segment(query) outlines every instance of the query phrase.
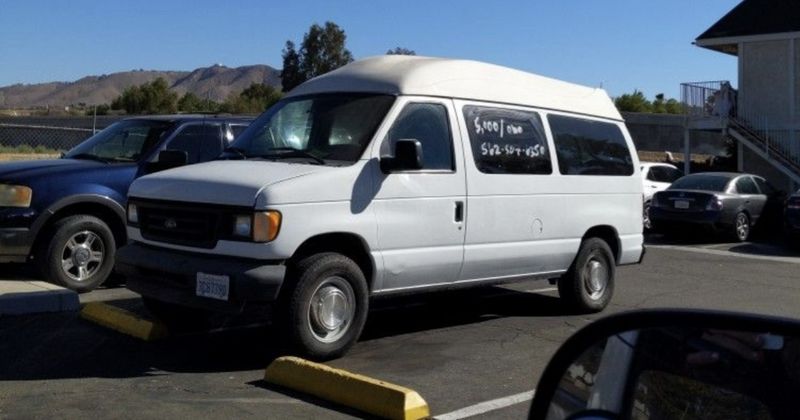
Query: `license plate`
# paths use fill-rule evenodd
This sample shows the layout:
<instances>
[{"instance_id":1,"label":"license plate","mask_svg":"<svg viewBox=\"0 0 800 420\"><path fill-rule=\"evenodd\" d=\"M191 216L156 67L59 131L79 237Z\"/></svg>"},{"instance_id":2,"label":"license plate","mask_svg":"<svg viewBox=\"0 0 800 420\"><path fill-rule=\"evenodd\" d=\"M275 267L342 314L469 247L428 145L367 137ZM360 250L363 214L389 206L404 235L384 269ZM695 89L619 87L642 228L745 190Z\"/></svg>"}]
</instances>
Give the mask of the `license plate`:
<instances>
[{"instance_id":1,"label":"license plate","mask_svg":"<svg viewBox=\"0 0 800 420\"><path fill-rule=\"evenodd\" d=\"M229 296L229 276L225 275L217 275L198 272L196 275L196 295L198 296L227 301Z\"/></svg>"},{"instance_id":2,"label":"license plate","mask_svg":"<svg viewBox=\"0 0 800 420\"><path fill-rule=\"evenodd\" d=\"M678 209L688 209L689 207L689 202L687 201L680 201L680 200L674 202L674 207Z\"/></svg>"}]
</instances>

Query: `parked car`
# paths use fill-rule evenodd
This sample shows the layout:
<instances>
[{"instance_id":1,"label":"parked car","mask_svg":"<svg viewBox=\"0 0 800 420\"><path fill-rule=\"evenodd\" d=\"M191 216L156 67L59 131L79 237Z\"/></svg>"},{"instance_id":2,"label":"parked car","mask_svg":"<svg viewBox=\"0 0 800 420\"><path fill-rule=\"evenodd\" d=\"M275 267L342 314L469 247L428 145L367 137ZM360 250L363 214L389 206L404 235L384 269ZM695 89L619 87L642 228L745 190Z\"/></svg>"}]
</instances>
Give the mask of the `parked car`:
<instances>
[{"instance_id":1,"label":"parked car","mask_svg":"<svg viewBox=\"0 0 800 420\"><path fill-rule=\"evenodd\" d=\"M319 360L339 356L356 342L365 323L370 298L533 278L557 280L562 300L584 312L601 311L611 300L616 265L637 264L643 257L641 211L642 186L636 152L621 116L605 92L484 63L423 57L385 56L355 62L300 85L264 113L233 143L226 160L174 169L138 179L130 188L128 219L132 242L120 250L116 268L128 278L127 287L141 294L146 305L163 320L180 319L195 309L235 313L251 303L275 304L275 322L297 352Z\"/></svg>"},{"instance_id":2,"label":"parked car","mask_svg":"<svg viewBox=\"0 0 800 420\"><path fill-rule=\"evenodd\" d=\"M800 189L787 199L784 213L785 217L785 229L792 239L796 240L800 239Z\"/></svg>"},{"instance_id":3,"label":"parked car","mask_svg":"<svg viewBox=\"0 0 800 420\"><path fill-rule=\"evenodd\" d=\"M791 420L800 418L800 408L795 399L800 389L800 324L797 320L750 314L677 309L622 312L592 322L567 339L544 369L536 387L528 418L553 420L576 419L762 419Z\"/></svg>"},{"instance_id":4,"label":"parked car","mask_svg":"<svg viewBox=\"0 0 800 420\"><path fill-rule=\"evenodd\" d=\"M672 164L653 162L641 162L641 169L644 193L643 196L643 219L644 229L648 230L652 228L649 216L649 209L652 196L657 192L662 191L669 187L674 182L685 174Z\"/></svg>"},{"instance_id":5,"label":"parked car","mask_svg":"<svg viewBox=\"0 0 800 420\"><path fill-rule=\"evenodd\" d=\"M718 233L726 233L735 241L744 241L748 239L752 229L762 218L773 221L780 220L779 211L784 195L771 186L766 180L758 176L748 174L721 172L709 172L688 175L679 179L664 191L656 193L651 201L650 218L653 227L656 231L669 232L676 228L691 226L702 226Z\"/></svg>"},{"instance_id":6,"label":"parked car","mask_svg":"<svg viewBox=\"0 0 800 420\"><path fill-rule=\"evenodd\" d=\"M217 158L235 136L249 124L250 119L207 116L176 115L129 118L113 124L80 144L56 160L35 160L0 164L0 262L22 262L33 260L46 280L81 292L91 290L103 283L112 271L116 247L126 243L125 218L126 194L132 181L143 174L187 163L197 163Z\"/></svg>"}]
</instances>

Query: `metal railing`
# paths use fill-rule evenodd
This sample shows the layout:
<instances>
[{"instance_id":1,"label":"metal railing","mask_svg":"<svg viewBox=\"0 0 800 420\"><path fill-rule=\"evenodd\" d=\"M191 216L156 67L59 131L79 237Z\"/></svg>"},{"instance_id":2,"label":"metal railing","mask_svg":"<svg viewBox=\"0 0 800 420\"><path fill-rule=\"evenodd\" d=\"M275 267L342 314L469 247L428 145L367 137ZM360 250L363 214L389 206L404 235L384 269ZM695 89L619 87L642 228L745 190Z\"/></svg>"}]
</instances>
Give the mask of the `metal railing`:
<instances>
[{"instance_id":1,"label":"metal railing","mask_svg":"<svg viewBox=\"0 0 800 420\"><path fill-rule=\"evenodd\" d=\"M781 161L788 166L794 169L800 176L800 139L794 130L777 127L771 127L769 118L762 115L750 115L744 114L730 119L730 124L732 128L737 129L740 133L748 136L750 140L760 145L768 158Z\"/></svg>"},{"instance_id":2,"label":"metal railing","mask_svg":"<svg viewBox=\"0 0 800 420\"><path fill-rule=\"evenodd\" d=\"M720 81L694 82L681 83L681 102L684 107L684 112L689 115L698 117L715 115L715 104L717 96L724 84L729 84L729 81Z\"/></svg>"}]
</instances>

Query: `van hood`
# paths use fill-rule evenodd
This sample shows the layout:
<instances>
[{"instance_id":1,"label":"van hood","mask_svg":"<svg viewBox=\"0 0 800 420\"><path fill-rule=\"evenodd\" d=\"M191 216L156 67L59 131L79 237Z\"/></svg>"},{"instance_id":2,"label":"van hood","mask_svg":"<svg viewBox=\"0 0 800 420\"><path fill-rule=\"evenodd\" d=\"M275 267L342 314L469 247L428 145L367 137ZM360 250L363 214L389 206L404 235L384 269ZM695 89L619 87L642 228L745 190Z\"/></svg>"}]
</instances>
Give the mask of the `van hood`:
<instances>
[{"instance_id":1,"label":"van hood","mask_svg":"<svg viewBox=\"0 0 800 420\"><path fill-rule=\"evenodd\" d=\"M191 165L160 172L137 179L131 186L129 192L129 197L174 201L220 204L247 207L255 206L260 191L267 187L291 179L305 176L309 174L336 170L332 167L318 166L285 162L225 160Z\"/></svg>"}]
</instances>

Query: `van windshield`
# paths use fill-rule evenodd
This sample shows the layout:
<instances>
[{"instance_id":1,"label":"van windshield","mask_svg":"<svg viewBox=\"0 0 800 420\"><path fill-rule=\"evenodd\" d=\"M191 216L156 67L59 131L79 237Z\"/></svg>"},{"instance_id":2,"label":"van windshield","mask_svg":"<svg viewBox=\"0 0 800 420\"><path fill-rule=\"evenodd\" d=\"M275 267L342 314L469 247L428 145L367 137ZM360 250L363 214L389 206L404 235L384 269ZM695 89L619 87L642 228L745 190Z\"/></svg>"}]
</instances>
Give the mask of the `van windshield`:
<instances>
[{"instance_id":1,"label":"van windshield","mask_svg":"<svg viewBox=\"0 0 800 420\"><path fill-rule=\"evenodd\" d=\"M227 150L223 158L233 159L238 158L251 159L290 160L300 163L334 165L351 164L359 159L394 101L394 96L385 95L347 93L349 94L326 94L298 97L280 101L255 120Z\"/></svg>"}]
</instances>

